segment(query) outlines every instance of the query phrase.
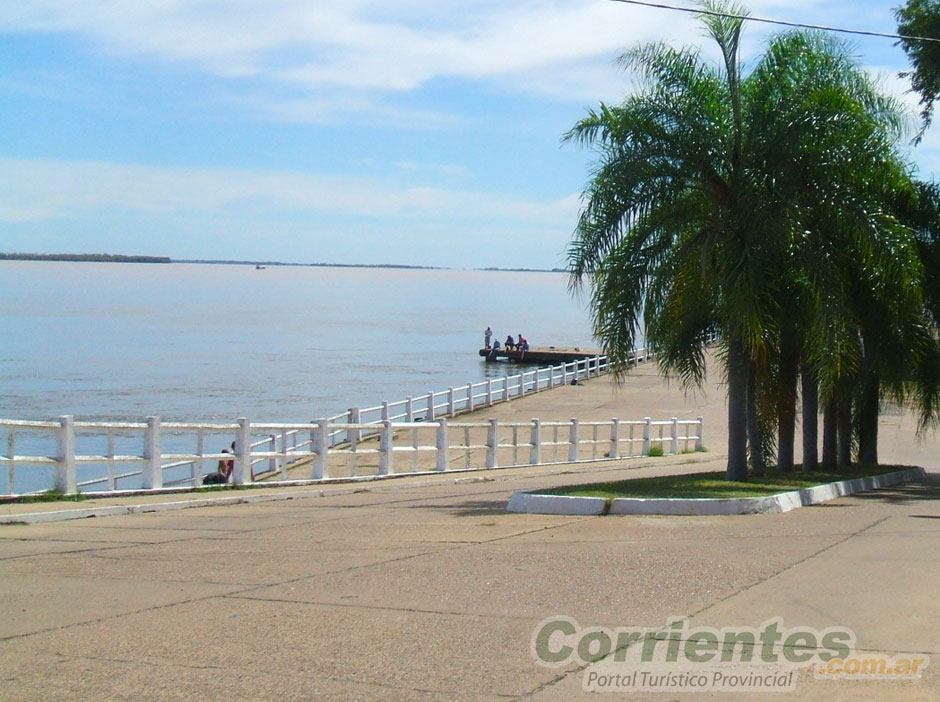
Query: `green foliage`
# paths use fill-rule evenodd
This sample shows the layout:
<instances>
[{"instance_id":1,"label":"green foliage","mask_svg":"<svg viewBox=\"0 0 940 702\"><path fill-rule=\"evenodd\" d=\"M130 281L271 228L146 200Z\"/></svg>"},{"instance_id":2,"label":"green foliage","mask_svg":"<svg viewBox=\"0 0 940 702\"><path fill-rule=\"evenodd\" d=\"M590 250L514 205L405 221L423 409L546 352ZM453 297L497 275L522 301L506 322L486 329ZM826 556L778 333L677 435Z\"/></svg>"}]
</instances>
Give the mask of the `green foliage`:
<instances>
[{"instance_id":1,"label":"green foliage","mask_svg":"<svg viewBox=\"0 0 940 702\"><path fill-rule=\"evenodd\" d=\"M592 149L597 157L568 256L572 289L590 284L594 328L619 375L627 373L641 319L662 368L694 387L704 380L706 342L717 334L729 389L729 479L746 476L746 437L743 425L748 411L757 412L765 450L774 451L772 432L779 421L781 383L794 362L808 364L824 401L861 372L877 374L886 387L903 396L912 373L931 353L921 285L924 273L916 239L895 203L916 198L916 188L898 146L906 127L900 103L882 95L842 41L820 32L790 31L774 36L750 73L741 73L737 51L742 21L704 15L703 25L722 53L718 66L705 61L698 51L653 44L632 48L619 62L639 80L639 89L617 106L602 104L573 127L564 140ZM756 406L745 410L747 373L756 363L758 380ZM743 14L742 8L708 0L703 7ZM922 378L940 388L940 373L928 374ZM790 348L795 359L781 366L780 355Z\"/></svg>"},{"instance_id":2,"label":"green foliage","mask_svg":"<svg viewBox=\"0 0 940 702\"><path fill-rule=\"evenodd\" d=\"M923 128L918 137L918 141L925 130L931 123L935 101L940 97L940 43L920 41L916 39L902 39L899 43L907 54L914 70L900 74L910 78L913 90L920 95L921 115L924 121ZM910 37L921 37L940 38L940 0L908 0L906 4L895 10L899 34Z\"/></svg>"},{"instance_id":3,"label":"green foliage","mask_svg":"<svg viewBox=\"0 0 940 702\"><path fill-rule=\"evenodd\" d=\"M85 499L81 493L64 493L58 490L52 489L40 493L25 495L17 497L16 501L22 503L34 503L57 502L63 501L68 502L79 502Z\"/></svg>"},{"instance_id":4,"label":"green foliage","mask_svg":"<svg viewBox=\"0 0 940 702\"><path fill-rule=\"evenodd\" d=\"M650 447L648 454L649 457L662 457L665 455L663 447L660 445L654 445Z\"/></svg>"}]
</instances>

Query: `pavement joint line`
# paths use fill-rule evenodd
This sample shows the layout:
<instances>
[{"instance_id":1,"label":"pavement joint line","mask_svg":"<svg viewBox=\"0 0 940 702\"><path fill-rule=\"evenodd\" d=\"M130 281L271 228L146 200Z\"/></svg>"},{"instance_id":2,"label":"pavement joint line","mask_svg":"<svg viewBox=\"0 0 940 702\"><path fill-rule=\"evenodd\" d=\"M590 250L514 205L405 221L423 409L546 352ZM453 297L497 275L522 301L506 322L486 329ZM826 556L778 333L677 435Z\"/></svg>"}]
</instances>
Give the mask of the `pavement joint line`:
<instances>
[{"instance_id":1,"label":"pavement joint line","mask_svg":"<svg viewBox=\"0 0 940 702\"><path fill-rule=\"evenodd\" d=\"M855 532L849 534L844 537L793 563L765 577L739 589L731 594L708 605L688 615L681 617L681 621L690 623L693 618L748 591L753 588L775 578L793 568L865 532L892 518L890 517L883 517ZM572 675L582 672L592 664L585 663L572 670L561 673L558 677L549 682L543 683L525 696L532 697L543 689L553 686ZM610 652L607 657L613 656L620 649L615 649ZM670 630L665 625L660 631L666 632Z\"/></svg>"},{"instance_id":2,"label":"pavement joint line","mask_svg":"<svg viewBox=\"0 0 940 702\"><path fill-rule=\"evenodd\" d=\"M324 576L353 571L450 551L458 550L458 547L427 551L416 554L412 554L374 563L362 564L338 570L296 577L270 583L237 586L232 592L218 593L195 598L151 606L127 612L116 613L112 615L40 630L0 637L0 642L4 642L41 634L45 634L121 618L198 602L204 602L214 599L224 599L267 588L291 584ZM527 533L542 531L567 526L570 522L564 524L535 529ZM500 541L511 536L494 538L490 541ZM128 580L128 578L106 578L113 580ZM66 577L86 578L89 576L62 576ZM584 521L582 518L570 521ZM168 581L172 582L191 582L189 581ZM256 598L240 598L244 599L258 599ZM224 586L229 584L217 583Z\"/></svg>"},{"instance_id":3,"label":"pavement joint line","mask_svg":"<svg viewBox=\"0 0 940 702\"><path fill-rule=\"evenodd\" d=\"M236 599L248 602L260 602L276 604L301 605L320 607L340 607L350 609L358 609L393 612L401 612L482 619L495 619L501 621L517 621L538 623L538 618L534 616L477 613L475 612L388 606L366 603L349 602L317 601L271 597L252 597L236 594L222 596L226 599Z\"/></svg>"},{"instance_id":4,"label":"pavement joint line","mask_svg":"<svg viewBox=\"0 0 940 702\"><path fill-rule=\"evenodd\" d=\"M890 519L890 517L883 517L856 531L843 535L843 537L796 561L787 565L779 570L749 585L742 587L733 593L722 599L716 601L686 616L683 620L689 620L706 612L711 609L760 585L779 576L784 573L836 547Z\"/></svg>"}]
</instances>

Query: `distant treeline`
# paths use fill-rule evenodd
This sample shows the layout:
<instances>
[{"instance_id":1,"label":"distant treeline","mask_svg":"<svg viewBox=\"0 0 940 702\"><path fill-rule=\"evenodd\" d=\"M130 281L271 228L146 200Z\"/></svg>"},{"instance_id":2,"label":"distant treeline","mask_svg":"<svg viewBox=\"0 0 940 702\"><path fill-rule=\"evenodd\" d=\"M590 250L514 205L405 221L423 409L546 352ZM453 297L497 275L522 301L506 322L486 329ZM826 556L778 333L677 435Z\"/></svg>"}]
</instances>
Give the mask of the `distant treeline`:
<instances>
[{"instance_id":1,"label":"distant treeline","mask_svg":"<svg viewBox=\"0 0 940 702\"><path fill-rule=\"evenodd\" d=\"M402 264L354 264L332 263L290 263L275 261L238 260L173 259L173 263L202 264L235 265L285 266L318 267L353 268L375 268L439 270L439 267Z\"/></svg>"},{"instance_id":2,"label":"distant treeline","mask_svg":"<svg viewBox=\"0 0 940 702\"><path fill-rule=\"evenodd\" d=\"M53 261L94 262L162 263L180 263L267 266L302 266L348 268L403 269L434 270L447 270L440 267L402 264L320 263L288 263L272 261L182 259L172 259L168 257L146 256L133 256L101 253L97 254L63 254L7 253L0 252L0 260ZM563 269L510 268L489 267L477 270L489 271L522 272L568 272Z\"/></svg>"},{"instance_id":3,"label":"distant treeline","mask_svg":"<svg viewBox=\"0 0 940 702\"><path fill-rule=\"evenodd\" d=\"M117 262L140 263L170 263L171 259L167 257L145 256L135 256L108 254L43 254L21 253L0 253L0 260L54 261L91 262Z\"/></svg>"},{"instance_id":4,"label":"distant treeline","mask_svg":"<svg viewBox=\"0 0 940 702\"><path fill-rule=\"evenodd\" d=\"M555 268L550 269L530 268L511 268L491 267L487 267L479 270L488 271L511 272L540 272L563 273L567 273L567 269Z\"/></svg>"}]
</instances>

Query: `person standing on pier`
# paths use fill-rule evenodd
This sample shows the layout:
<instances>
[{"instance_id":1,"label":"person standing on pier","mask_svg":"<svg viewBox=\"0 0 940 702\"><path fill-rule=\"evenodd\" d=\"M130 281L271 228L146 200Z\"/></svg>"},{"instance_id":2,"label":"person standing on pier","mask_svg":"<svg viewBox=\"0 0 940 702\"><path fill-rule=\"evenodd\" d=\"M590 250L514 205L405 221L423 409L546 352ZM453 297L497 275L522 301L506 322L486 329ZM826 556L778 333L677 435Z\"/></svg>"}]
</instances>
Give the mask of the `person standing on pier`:
<instances>
[{"instance_id":1,"label":"person standing on pier","mask_svg":"<svg viewBox=\"0 0 940 702\"><path fill-rule=\"evenodd\" d=\"M492 333L493 335L492 329L488 326L485 331L485 349L490 349L491 345Z\"/></svg>"}]
</instances>

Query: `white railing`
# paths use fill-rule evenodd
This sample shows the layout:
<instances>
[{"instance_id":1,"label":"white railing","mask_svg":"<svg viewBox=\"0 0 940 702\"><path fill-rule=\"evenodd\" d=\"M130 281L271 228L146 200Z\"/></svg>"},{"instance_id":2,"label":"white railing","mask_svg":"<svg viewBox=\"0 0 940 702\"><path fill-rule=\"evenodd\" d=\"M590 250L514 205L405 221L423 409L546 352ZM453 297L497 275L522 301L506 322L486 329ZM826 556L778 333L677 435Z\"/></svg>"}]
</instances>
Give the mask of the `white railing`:
<instances>
[{"instance_id":1,"label":"white railing","mask_svg":"<svg viewBox=\"0 0 940 702\"><path fill-rule=\"evenodd\" d=\"M433 421L441 417L454 417L458 414L471 411L546 390L566 385L573 381L598 376L608 371L607 356L596 356L551 367L544 367L501 378L492 378L481 382L451 387L444 391L435 392L394 402L384 402L380 405L364 408L354 407L343 413L328 418L331 424L337 425L330 437L331 446L362 438L364 432L374 432L376 427L385 421ZM637 363L641 363L651 357L646 348L636 352ZM353 425L376 425L365 429L352 429Z\"/></svg>"},{"instance_id":2,"label":"white railing","mask_svg":"<svg viewBox=\"0 0 940 702\"><path fill-rule=\"evenodd\" d=\"M446 417L430 422L395 422L384 419L380 425L336 423L325 417L308 424L253 424L245 417L232 424L163 423L159 417L148 417L146 423L83 422L66 415L55 422L0 421L0 427L9 430L8 453L0 458L8 472L9 485L13 486L17 466L34 465L54 468L51 488L65 493L86 492L94 485L106 485L109 492L117 489L119 481L138 476L143 491L201 484L204 463L233 458L231 453L204 452L205 437L235 434L233 484L244 485L259 479L278 481L317 481L506 467L552 463L579 463L650 455L652 446L661 446L663 455L703 449L704 420L626 420L546 422L534 419L527 423L502 423L492 418L485 422L448 422ZM55 456L16 455L14 437L18 433L44 433L55 438ZM93 439L107 444L105 453L80 454L76 450L77 441ZM107 475L80 481L79 469L88 464L108 465ZM192 442L193 451L163 450L168 437L179 447L182 436ZM116 439L135 442L141 448L135 453L117 453ZM350 434L351 441L331 446L330 438L342 430ZM306 436L307 440L294 442L288 437ZM134 466L131 470L117 471L117 466Z\"/></svg>"},{"instance_id":3,"label":"white railing","mask_svg":"<svg viewBox=\"0 0 940 702\"><path fill-rule=\"evenodd\" d=\"M0 420L0 430L7 429L6 455L0 455L0 469L5 470L7 494L17 494L16 468L29 465L55 475L43 475L38 481L62 491L116 491L134 482L133 490L199 485L208 465L232 458L232 454L206 451L207 444L228 446L234 434L237 451L241 434L248 449L236 455L247 483L257 475L289 481L288 471L295 463L332 453L347 455L349 478L361 475L361 458L376 452L366 442L379 439L389 422L397 428L426 429L440 420L604 374L609 370L606 356L595 356L551 367L545 367L419 396L366 408L353 407L341 414L305 424L249 424L247 418L236 424L166 423L152 416L145 422L81 422L65 416L54 422ZM41 455L16 455L17 435L25 435L29 446L53 442L56 448ZM512 445L515 465L521 444L518 439L519 425L500 425L512 432L512 444L499 446L500 451ZM417 467L417 457L429 450L415 441L411 447L395 446L395 451L410 451ZM633 353L634 365L653 359L652 350L642 348ZM579 445L600 446L595 425L592 444L579 439ZM541 425L552 432L557 446L558 427L553 423ZM139 455L133 449L142 433L145 444ZM76 441L93 447L83 453L76 450ZM665 445L666 441L661 435L650 440ZM663 423L655 422L649 428L654 432ZM19 492L39 492L32 486ZM450 448L467 451L466 446L458 445ZM432 448L441 451L438 438ZM464 430L465 425L450 425ZM614 444L613 457L619 450Z\"/></svg>"}]
</instances>

